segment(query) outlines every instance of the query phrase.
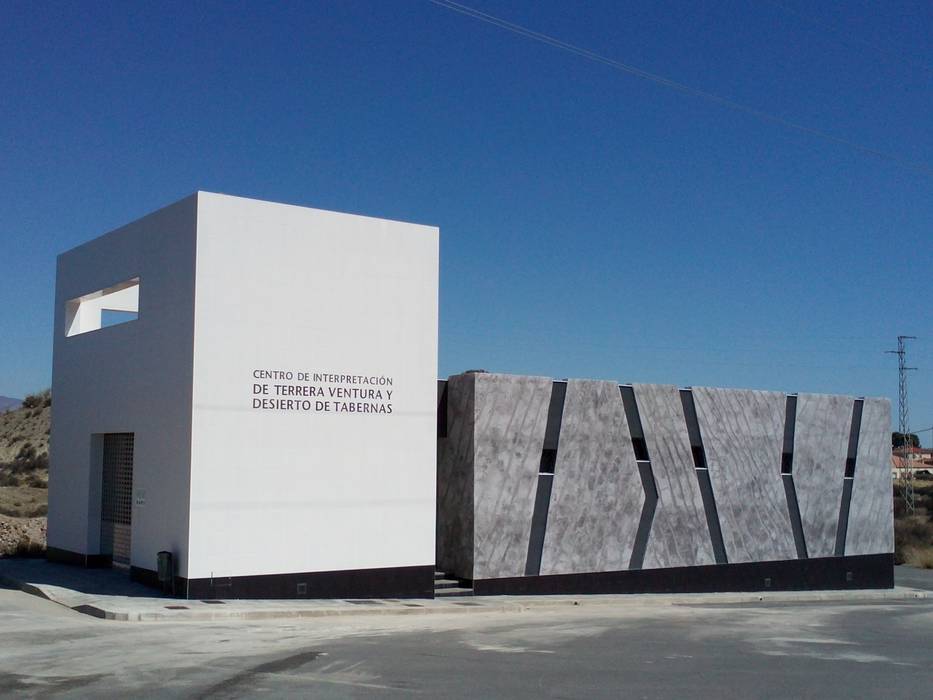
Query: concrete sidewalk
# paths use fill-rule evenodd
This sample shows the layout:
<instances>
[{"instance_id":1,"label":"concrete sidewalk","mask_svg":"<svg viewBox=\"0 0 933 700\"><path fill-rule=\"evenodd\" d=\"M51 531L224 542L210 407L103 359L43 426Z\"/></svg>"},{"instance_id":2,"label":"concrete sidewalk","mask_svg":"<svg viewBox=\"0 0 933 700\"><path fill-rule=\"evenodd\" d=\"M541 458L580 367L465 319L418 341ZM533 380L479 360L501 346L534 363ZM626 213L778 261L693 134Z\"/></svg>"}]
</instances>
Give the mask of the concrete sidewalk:
<instances>
[{"instance_id":1,"label":"concrete sidewalk","mask_svg":"<svg viewBox=\"0 0 933 700\"><path fill-rule=\"evenodd\" d=\"M108 620L143 622L224 620L239 619L247 620L361 615L518 612L566 607L696 605L829 602L845 603L925 599L931 596L927 591L904 587L876 590L811 591L731 593L517 596L491 596L435 599L303 600L186 600L161 595L149 588L133 582L123 573L106 569L85 569L47 562L41 559L11 559L0 559L0 584L42 597L81 613Z\"/></svg>"}]
</instances>

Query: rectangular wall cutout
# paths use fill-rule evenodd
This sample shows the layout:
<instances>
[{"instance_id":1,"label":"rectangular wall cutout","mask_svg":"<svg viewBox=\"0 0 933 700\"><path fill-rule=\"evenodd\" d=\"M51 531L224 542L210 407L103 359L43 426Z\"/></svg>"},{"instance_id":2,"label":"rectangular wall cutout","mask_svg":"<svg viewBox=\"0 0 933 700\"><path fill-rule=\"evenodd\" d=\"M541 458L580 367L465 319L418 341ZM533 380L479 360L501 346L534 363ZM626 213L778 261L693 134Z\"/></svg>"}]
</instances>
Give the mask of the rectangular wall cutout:
<instances>
[{"instance_id":1,"label":"rectangular wall cutout","mask_svg":"<svg viewBox=\"0 0 933 700\"><path fill-rule=\"evenodd\" d=\"M67 301L65 307L65 335L69 337L136 320L139 312L139 294L140 278L136 277L120 283Z\"/></svg>"}]
</instances>

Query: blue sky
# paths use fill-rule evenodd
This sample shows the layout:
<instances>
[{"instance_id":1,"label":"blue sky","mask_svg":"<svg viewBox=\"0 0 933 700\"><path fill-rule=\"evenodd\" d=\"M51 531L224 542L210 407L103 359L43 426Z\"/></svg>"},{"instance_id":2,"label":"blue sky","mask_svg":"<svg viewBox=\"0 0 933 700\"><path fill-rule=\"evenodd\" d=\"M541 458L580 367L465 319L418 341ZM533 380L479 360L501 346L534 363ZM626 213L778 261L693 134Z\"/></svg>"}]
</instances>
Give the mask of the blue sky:
<instances>
[{"instance_id":1,"label":"blue sky","mask_svg":"<svg viewBox=\"0 0 933 700\"><path fill-rule=\"evenodd\" d=\"M535 2L471 0L468 5L610 58L916 164L919 170L668 88L419 0L350 0L294 3L2 3L0 21L0 394L19 396L50 384L55 254L200 189L438 225L442 230L440 371L443 376L470 368L554 376L896 396L895 336L902 333L920 336L910 347L912 427L933 426L933 44L933 5L923 0L868 2Z\"/></svg>"}]
</instances>

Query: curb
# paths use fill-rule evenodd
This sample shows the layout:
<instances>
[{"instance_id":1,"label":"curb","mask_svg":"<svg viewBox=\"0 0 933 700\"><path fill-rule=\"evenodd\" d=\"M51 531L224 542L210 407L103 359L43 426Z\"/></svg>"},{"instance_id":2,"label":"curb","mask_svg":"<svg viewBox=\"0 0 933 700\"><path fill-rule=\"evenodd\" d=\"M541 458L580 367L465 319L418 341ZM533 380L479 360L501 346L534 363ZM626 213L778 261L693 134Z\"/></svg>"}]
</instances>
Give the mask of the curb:
<instances>
[{"instance_id":1,"label":"curb","mask_svg":"<svg viewBox=\"0 0 933 700\"><path fill-rule=\"evenodd\" d=\"M0 584L40 597L78 612L98 619L122 622L167 622L288 619L342 617L475 613L516 613L586 607L683 606L834 602L851 603L923 600L931 597L931 592L903 587L869 590L759 592L676 594L628 594L572 597L568 596L547 596L512 598L505 596L465 598L461 600L389 601L374 601L370 604L360 604L335 606L329 601L322 601L315 607L236 609L221 609L213 605L207 610L194 609L201 601L166 599L161 610L126 610L117 605L111 607L98 600L71 606L37 585L0 574ZM262 605L262 601L248 601L248 605ZM230 601L232 605L243 605L245 601ZM167 609L167 605L180 606L175 610ZM279 605L281 601L269 601Z\"/></svg>"},{"instance_id":2,"label":"curb","mask_svg":"<svg viewBox=\"0 0 933 700\"><path fill-rule=\"evenodd\" d=\"M49 596L39 587L29 583L1 574L0 575L0 586L3 586L20 590L35 596L60 604L60 601L54 599Z\"/></svg>"}]
</instances>

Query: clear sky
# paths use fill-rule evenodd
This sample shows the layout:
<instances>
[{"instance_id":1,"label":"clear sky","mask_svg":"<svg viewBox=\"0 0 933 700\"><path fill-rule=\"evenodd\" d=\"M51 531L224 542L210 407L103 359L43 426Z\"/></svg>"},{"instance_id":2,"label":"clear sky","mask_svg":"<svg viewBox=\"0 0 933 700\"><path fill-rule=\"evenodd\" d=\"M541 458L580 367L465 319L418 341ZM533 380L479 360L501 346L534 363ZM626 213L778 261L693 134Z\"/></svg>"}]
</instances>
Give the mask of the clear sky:
<instances>
[{"instance_id":1,"label":"clear sky","mask_svg":"<svg viewBox=\"0 0 933 700\"><path fill-rule=\"evenodd\" d=\"M912 427L933 426L933 5L926 0L823 2L744 0L713 2L467 0L468 5L611 59L914 164L877 156L599 63L421 0L337 0L293 3L1 3L0 19L0 394L19 397L50 384L55 255L199 189L437 225L441 228L440 375L471 368L555 376L897 397L895 338L899 333L920 336L910 346Z\"/></svg>"}]
</instances>

